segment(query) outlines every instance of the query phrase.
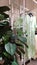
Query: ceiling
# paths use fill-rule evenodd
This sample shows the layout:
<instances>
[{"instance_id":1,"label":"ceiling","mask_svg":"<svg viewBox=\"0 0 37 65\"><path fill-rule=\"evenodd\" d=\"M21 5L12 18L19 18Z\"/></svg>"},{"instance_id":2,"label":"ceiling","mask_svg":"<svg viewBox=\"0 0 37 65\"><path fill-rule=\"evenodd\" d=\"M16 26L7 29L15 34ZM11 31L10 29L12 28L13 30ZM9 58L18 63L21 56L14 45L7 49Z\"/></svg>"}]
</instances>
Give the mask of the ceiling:
<instances>
[{"instance_id":1,"label":"ceiling","mask_svg":"<svg viewBox=\"0 0 37 65\"><path fill-rule=\"evenodd\" d=\"M30 10L28 11L36 12L37 14L37 4L32 1L34 0L25 0L26 4L24 5Z\"/></svg>"},{"instance_id":2,"label":"ceiling","mask_svg":"<svg viewBox=\"0 0 37 65\"><path fill-rule=\"evenodd\" d=\"M32 1L34 0L25 0L25 4L26 2L25 7L29 9L29 12L32 12L35 16L36 14L36 19L37 17L37 4Z\"/></svg>"},{"instance_id":3,"label":"ceiling","mask_svg":"<svg viewBox=\"0 0 37 65\"><path fill-rule=\"evenodd\" d=\"M37 16L37 4L32 1L34 0L14 0L16 1L12 0L11 0L12 4L14 1L14 7L18 7L19 8L21 4L24 8L25 6L28 10L29 8L29 11L33 13Z\"/></svg>"},{"instance_id":4,"label":"ceiling","mask_svg":"<svg viewBox=\"0 0 37 65\"><path fill-rule=\"evenodd\" d=\"M14 0L16 1L12 0L11 1L11 3L14 3L14 7L15 7L19 8L21 4L24 8L25 7L29 9L29 11L31 11L36 13L36 17L37 15L37 4L34 3L33 0ZM9 6L9 1L11 0L0 0L0 6L7 5Z\"/></svg>"},{"instance_id":5,"label":"ceiling","mask_svg":"<svg viewBox=\"0 0 37 65\"><path fill-rule=\"evenodd\" d=\"M18 8L21 4L22 5L26 6L26 8L30 9L28 10L32 10L35 9L36 11L37 5L37 4L34 3L33 0L14 0L16 1L12 0L11 1L11 3L14 3L14 7L16 4ZM9 5L9 1L11 0L0 0L0 6L7 5Z\"/></svg>"}]
</instances>

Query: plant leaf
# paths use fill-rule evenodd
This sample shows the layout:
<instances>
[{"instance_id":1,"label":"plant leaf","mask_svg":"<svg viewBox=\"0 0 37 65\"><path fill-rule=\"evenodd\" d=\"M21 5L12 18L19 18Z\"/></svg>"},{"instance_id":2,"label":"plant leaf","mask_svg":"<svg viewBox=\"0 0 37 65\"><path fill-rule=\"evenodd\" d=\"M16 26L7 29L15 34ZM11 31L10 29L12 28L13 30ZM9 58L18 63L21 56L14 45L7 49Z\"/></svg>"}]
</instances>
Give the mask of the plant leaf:
<instances>
[{"instance_id":1,"label":"plant leaf","mask_svg":"<svg viewBox=\"0 0 37 65\"><path fill-rule=\"evenodd\" d=\"M7 6L0 6L0 12L10 11L9 10L11 9Z\"/></svg>"},{"instance_id":2,"label":"plant leaf","mask_svg":"<svg viewBox=\"0 0 37 65\"><path fill-rule=\"evenodd\" d=\"M0 14L0 21L4 19L4 16Z\"/></svg>"},{"instance_id":3,"label":"plant leaf","mask_svg":"<svg viewBox=\"0 0 37 65\"><path fill-rule=\"evenodd\" d=\"M18 46L25 47L23 45L19 43L14 43Z\"/></svg>"},{"instance_id":4,"label":"plant leaf","mask_svg":"<svg viewBox=\"0 0 37 65\"><path fill-rule=\"evenodd\" d=\"M9 53L5 51L6 52L3 52L2 56L5 58L9 59L10 61L14 61L14 56L10 55Z\"/></svg>"},{"instance_id":5,"label":"plant leaf","mask_svg":"<svg viewBox=\"0 0 37 65\"><path fill-rule=\"evenodd\" d=\"M19 50L24 54L25 54L24 48L18 46Z\"/></svg>"},{"instance_id":6,"label":"plant leaf","mask_svg":"<svg viewBox=\"0 0 37 65\"><path fill-rule=\"evenodd\" d=\"M12 55L14 55L16 51L16 45L15 44L11 44L9 41L6 45L5 43L5 48L8 53Z\"/></svg>"},{"instance_id":7,"label":"plant leaf","mask_svg":"<svg viewBox=\"0 0 37 65\"><path fill-rule=\"evenodd\" d=\"M19 55L21 55L21 51L18 49L16 49L16 53Z\"/></svg>"},{"instance_id":8,"label":"plant leaf","mask_svg":"<svg viewBox=\"0 0 37 65\"><path fill-rule=\"evenodd\" d=\"M18 35L18 40L20 40L23 44L24 42L24 44L28 49L28 45L26 44L27 40L25 37L19 36Z\"/></svg>"},{"instance_id":9,"label":"plant leaf","mask_svg":"<svg viewBox=\"0 0 37 65\"><path fill-rule=\"evenodd\" d=\"M19 64L15 61L13 61L11 65L17 65Z\"/></svg>"},{"instance_id":10,"label":"plant leaf","mask_svg":"<svg viewBox=\"0 0 37 65\"><path fill-rule=\"evenodd\" d=\"M4 19L9 18L9 15L4 13L0 13L0 15L2 15L0 16L1 17L1 20L4 20ZM2 17L1 16L2 16Z\"/></svg>"}]
</instances>

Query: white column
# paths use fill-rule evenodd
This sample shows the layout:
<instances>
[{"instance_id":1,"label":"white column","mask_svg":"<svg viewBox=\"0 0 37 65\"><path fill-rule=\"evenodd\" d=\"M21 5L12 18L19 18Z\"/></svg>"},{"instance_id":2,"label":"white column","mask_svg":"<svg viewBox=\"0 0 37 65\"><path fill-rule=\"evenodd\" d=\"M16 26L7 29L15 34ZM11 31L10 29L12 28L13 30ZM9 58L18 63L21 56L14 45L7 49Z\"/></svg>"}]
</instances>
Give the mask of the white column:
<instances>
[{"instance_id":1,"label":"white column","mask_svg":"<svg viewBox=\"0 0 37 65\"><path fill-rule=\"evenodd\" d=\"M23 32L25 32L25 9L24 11L25 5L25 0L23 0ZM24 55L24 65L25 65L25 53ZM25 45L24 47L24 52L25 50Z\"/></svg>"},{"instance_id":2,"label":"white column","mask_svg":"<svg viewBox=\"0 0 37 65\"><path fill-rule=\"evenodd\" d=\"M11 28L13 31L13 23L14 19L13 10L13 4L11 4L10 16L10 22Z\"/></svg>"}]
</instances>

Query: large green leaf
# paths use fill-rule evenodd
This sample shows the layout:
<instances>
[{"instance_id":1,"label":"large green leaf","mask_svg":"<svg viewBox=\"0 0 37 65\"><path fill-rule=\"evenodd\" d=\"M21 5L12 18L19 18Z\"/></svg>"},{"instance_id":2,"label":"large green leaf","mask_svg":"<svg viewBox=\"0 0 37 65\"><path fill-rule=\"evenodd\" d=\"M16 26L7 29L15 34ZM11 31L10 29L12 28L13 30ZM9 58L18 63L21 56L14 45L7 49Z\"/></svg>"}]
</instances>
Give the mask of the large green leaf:
<instances>
[{"instance_id":1,"label":"large green leaf","mask_svg":"<svg viewBox=\"0 0 37 65\"><path fill-rule=\"evenodd\" d=\"M20 46L23 47L24 47L21 43L17 42L19 43L15 43L16 45L20 47Z\"/></svg>"},{"instance_id":2,"label":"large green leaf","mask_svg":"<svg viewBox=\"0 0 37 65\"><path fill-rule=\"evenodd\" d=\"M2 54L2 57L9 59L10 61L14 61L14 56L10 54L5 50Z\"/></svg>"},{"instance_id":3,"label":"large green leaf","mask_svg":"<svg viewBox=\"0 0 37 65\"><path fill-rule=\"evenodd\" d=\"M26 44L27 40L25 37L19 36L18 35L18 40L19 40L23 43L24 43L27 48L28 48L28 45Z\"/></svg>"},{"instance_id":4,"label":"large green leaf","mask_svg":"<svg viewBox=\"0 0 37 65\"><path fill-rule=\"evenodd\" d=\"M0 20L6 20L4 19L9 18L9 15L4 13L0 13Z\"/></svg>"},{"instance_id":5,"label":"large green leaf","mask_svg":"<svg viewBox=\"0 0 37 65\"><path fill-rule=\"evenodd\" d=\"M6 50L9 54L14 55L14 54L16 51L16 45L15 44L11 44L10 42L6 44L5 47Z\"/></svg>"},{"instance_id":6,"label":"large green leaf","mask_svg":"<svg viewBox=\"0 0 37 65\"><path fill-rule=\"evenodd\" d=\"M15 61L13 61L11 65L17 65L19 64Z\"/></svg>"},{"instance_id":7,"label":"large green leaf","mask_svg":"<svg viewBox=\"0 0 37 65\"><path fill-rule=\"evenodd\" d=\"M16 53L19 55L21 55L21 52L18 50L16 50Z\"/></svg>"},{"instance_id":8,"label":"large green leaf","mask_svg":"<svg viewBox=\"0 0 37 65\"><path fill-rule=\"evenodd\" d=\"M24 43L28 41L27 40L25 37L19 36L18 35L18 39Z\"/></svg>"},{"instance_id":9,"label":"large green leaf","mask_svg":"<svg viewBox=\"0 0 37 65\"><path fill-rule=\"evenodd\" d=\"M18 46L17 48L24 54L25 54L24 48Z\"/></svg>"},{"instance_id":10,"label":"large green leaf","mask_svg":"<svg viewBox=\"0 0 37 65\"><path fill-rule=\"evenodd\" d=\"M9 10L11 9L7 6L0 6L0 12L10 11Z\"/></svg>"},{"instance_id":11,"label":"large green leaf","mask_svg":"<svg viewBox=\"0 0 37 65\"><path fill-rule=\"evenodd\" d=\"M7 21L3 21L5 22L0 22L0 27L5 26L9 26L9 22ZM1 15L1 17L2 17L2 16Z\"/></svg>"},{"instance_id":12,"label":"large green leaf","mask_svg":"<svg viewBox=\"0 0 37 65\"><path fill-rule=\"evenodd\" d=\"M12 33L10 32L12 31L7 31L5 35L4 33L2 37L4 44L7 44L9 40L9 38L10 38Z\"/></svg>"},{"instance_id":13,"label":"large green leaf","mask_svg":"<svg viewBox=\"0 0 37 65\"><path fill-rule=\"evenodd\" d=\"M17 54L20 55L22 53L20 49L17 48L16 51Z\"/></svg>"},{"instance_id":14,"label":"large green leaf","mask_svg":"<svg viewBox=\"0 0 37 65\"><path fill-rule=\"evenodd\" d=\"M4 18L4 16L0 14L0 20L3 20Z\"/></svg>"},{"instance_id":15,"label":"large green leaf","mask_svg":"<svg viewBox=\"0 0 37 65\"><path fill-rule=\"evenodd\" d=\"M10 35L8 35L7 32L8 31L11 31L12 33L11 28L8 21L3 21L5 22L0 22L0 37L4 35L5 35L5 37L7 35L8 38ZM9 34L11 32L8 32ZM7 34L6 35L5 34L5 33ZM3 29L2 30L2 28L3 28ZM3 32L3 33L2 34L2 32Z\"/></svg>"}]
</instances>

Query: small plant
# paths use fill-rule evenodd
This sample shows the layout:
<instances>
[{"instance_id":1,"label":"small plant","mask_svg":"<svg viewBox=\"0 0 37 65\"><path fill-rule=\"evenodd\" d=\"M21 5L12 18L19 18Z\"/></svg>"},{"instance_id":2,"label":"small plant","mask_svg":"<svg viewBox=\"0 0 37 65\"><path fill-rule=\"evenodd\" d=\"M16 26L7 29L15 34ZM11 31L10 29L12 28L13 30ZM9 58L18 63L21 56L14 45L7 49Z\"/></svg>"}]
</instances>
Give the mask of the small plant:
<instances>
[{"instance_id":1,"label":"small plant","mask_svg":"<svg viewBox=\"0 0 37 65\"><path fill-rule=\"evenodd\" d=\"M26 38L22 37L23 36L15 35L14 33L11 29L11 27L8 21L5 20L10 17L8 16L10 15L8 15L3 12L11 10L8 8L10 7L5 6L1 7L0 8L0 21L1 21L3 22L0 22L0 65L18 65L17 58L16 59L17 54L20 55L21 55L21 53L25 54L24 48L24 44L28 49L28 47L26 43ZM1 62L2 60L2 64ZM4 23L3 21L4 20Z\"/></svg>"}]
</instances>

